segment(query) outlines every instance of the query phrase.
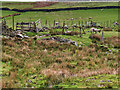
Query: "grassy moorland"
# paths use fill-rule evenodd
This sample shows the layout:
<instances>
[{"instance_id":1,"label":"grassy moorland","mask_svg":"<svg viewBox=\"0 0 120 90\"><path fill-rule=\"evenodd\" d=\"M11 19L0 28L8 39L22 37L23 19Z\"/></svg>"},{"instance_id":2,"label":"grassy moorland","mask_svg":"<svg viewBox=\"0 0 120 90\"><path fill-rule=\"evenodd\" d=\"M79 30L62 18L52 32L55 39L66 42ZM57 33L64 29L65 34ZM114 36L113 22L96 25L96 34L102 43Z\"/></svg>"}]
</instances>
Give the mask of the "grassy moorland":
<instances>
[{"instance_id":1,"label":"grassy moorland","mask_svg":"<svg viewBox=\"0 0 120 90\"><path fill-rule=\"evenodd\" d=\"M95 7L108 6L118 6L118 2L65 2L67 3L63 2L59 2L57 3L52 5L48 7L40 7L43 9L52 9L57 8L55 9L60 8L68 8L81 7Z\"/></svg>"},{"instance_id":2,"label":"grassy moorland","mask_svg":"<svg viewBox=\"0 0 120 90\"><path fill-rule=\"evenodd\" d=\"M98 9L96 10L82 10L68 11L46 12L25 12L20 15L15 17L15 22L29 22L38 20L40 18L44 27L45 21L48 20L48 27L50 22L52 26L54 20L59 21L62 26L63 21L70 26L72 21L71 20L73 17L73 24L79 21L88 21L91 16L92 20L102 24L107 21L111 20L113 22L109 26L114 30L110 31L104 31L104 38L102 42L101 39L102 33L92 34L91 35L90 28L85 29L86 34L82 34L82 37L80 37L79 28L75 28L74 31L79 35L72 35L72 33L69 35L56 35L56 33L61 33L62 29L54 29L42 32L35 33L31 32L26 32L25 34L30 37L25 39L21 39L14 37L12 38L2 37L2 70L0 73L2 76L2 87L5 88L60 88L58 89L67 88L119 88L119 82L118 80L120 77L118 74L120 69L118 52L120 47L119 42L118 33L113 25L114 21L118 21L118 9L105 9L102 11ZM54 37L52 36L70 39L77 42L78 46L73 45L68 43L61 43L54 40L41 40L45 38ZM6 16L10 14L19 13L12 11L2 11L2 16ZM7 17L6 20L8 26L11 27L12 25L12 17ZM68 31L73 31L73 29L69 27ZM89 39L92 35L96 38ZM39 38L35 39L36 34ZM49 36L43 36L45 34L48 34ZM60 3L55 3L58 4ZM39 37L40 36L44 37Z\"/></svg>"},{"instance_id":3,"label":"grassy moorland","mask_svg":"<svg viewBox=\"0 0 120 90\"><path fill-rule=\"evenodd\" d=\"M2 54L3 52L2 63L3 67L2 72L2 79L3 87L13 88L21 88L30 87L39 88L44 87L44 88L48 87L55 88L118 88L118 68L119 70L118 61L118 50L119 46L118 41L119 41L117 36L112 35L112 37L110 37L104 38L104 42L98 41L96 42L98 43L92 43L87 46L83 44L81 47L77 47L67 43L61 43L51 40L45 41L47 40L35 40L31 38L27 39L19 40L15 38L8 39L6 38L2 38L3 48ZM111 50L112 52L109 51Z\"/></svg>"},{"instance_id":4,"label":"grassy moorland","mask_svg":"<svg viewBox=\"0 0 120 90\"><path fill-rule=\"evenodd\" d=\"M32 8L34 4L33 2L28 2L30 3L26 2L1 2L0 3L2 3L2 6L0 6L2 8L17 9L21 9L28 8Z\"/></svg>"},{"instance_id":5,"label":"grassy moorland","mask_svg":"<svg viewBox=\"0 0 120 90\"><path fill-rule=\"evenodd\" d=\"M12 9L16 8L17 9L34 8L32 9L47 9L62 8L66 8L81 7L93 7L108 6L118 6L118 2L58 2L53 4L49 6L47 6L41 7L41 4L39 4L36 2L28 2L30 3L26 2L1 2L2 4L1 8L2 7L6 7ZM45 2L40 2L43 3Z\"/></svg>"},{"instance_id":6,"label":"grassy moorland","mask_svg":"<svg viewBox=\"0 0 120 90\"><path fill-rule=\"evenodd\" d=\"M100 10L100 9L97 9L93 10L75 10L65 11L49 12L27 12L21 13L20 11L21 15L17 16L15 16L15 23L18 22L23 22L21 21L25 22L36 21L40 18L43 25L45 25L45 21L47 20L48 22L48 26L50 22L51 25L53 25L53 21L56 20L56 21L60 21L61 25L63 22L64 21L66 21L67 24L71 25L72 21L71 19L73 18L73 20L74 18L73 23L77 23L78 25L78 21L84 21L85 24L85 21L89 21L89 17L92 17L92 20L97 22L101 24L103 24L107 21L110 21L111 19L111 25L109 23L109 27L110 26L112 26L115 20L116 22L118 19L118 9L106 9L103 11ZM5 16L10 15L15 13L19 13L18 12L12 11L2 11L2 16ZM12 26L12 17L8 17L7 19L6 17L7 24L8 26Z\"/></svg>"}]
</instances>

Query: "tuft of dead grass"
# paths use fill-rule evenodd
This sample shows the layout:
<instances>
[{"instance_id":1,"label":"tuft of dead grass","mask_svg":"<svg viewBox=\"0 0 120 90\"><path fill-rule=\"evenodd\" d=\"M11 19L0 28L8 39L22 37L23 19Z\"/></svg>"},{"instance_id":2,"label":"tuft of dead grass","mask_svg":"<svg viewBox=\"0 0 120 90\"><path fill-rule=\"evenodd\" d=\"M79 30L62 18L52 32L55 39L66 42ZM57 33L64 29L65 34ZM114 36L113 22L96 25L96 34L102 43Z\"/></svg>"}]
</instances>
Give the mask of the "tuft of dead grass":
<instances>
[{"instance_id":1,"label":"tuft of dead grass","mask_svg":"<svg viewBox=\"0 0 120 90\"><path fill-rule=\"evenodd\" d=\"M98 40L99 41L103 38L97 34L91 34L89 38Z\"/></svg>"}]
</instances>

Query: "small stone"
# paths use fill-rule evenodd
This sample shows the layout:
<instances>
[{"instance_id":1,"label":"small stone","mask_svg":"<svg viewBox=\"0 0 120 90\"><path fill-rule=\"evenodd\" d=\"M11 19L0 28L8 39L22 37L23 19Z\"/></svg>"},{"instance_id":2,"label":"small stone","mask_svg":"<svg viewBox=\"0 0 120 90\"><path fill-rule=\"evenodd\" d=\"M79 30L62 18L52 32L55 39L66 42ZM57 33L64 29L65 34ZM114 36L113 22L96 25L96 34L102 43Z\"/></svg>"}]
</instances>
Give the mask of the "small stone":
<instances>
[{"instance_id":1,"label":"small stone","mask_svg":"<svg viewBox=\"0 0 120 90\"><path fill-rule=\"evenodd\" d=\"M25 37L21 34L17 34L16 37L21 38Z\"/></svg>"},{"instance_id":2,"label":"small stone","mask_svg":"<svg viewBox=\"0 0 120 90\"><path fill-rule=\"evenodd\" d=\"M106 81L110 82L112 81L108 80Z\"/></svg>"},{"instance_id":3,"label":"small stone","mask_svg":"<svg viewBox=\"0 0 120 90\"><path fill-rule=\"evenodd\" d=\"M28 80L29 83L31 83L31 80Z\"/></svg>"},{"instance_id":4,"label":"small stone","mask_svg":"<svg viewBox=\"0 0 120 90\"><path fill-rule=\"evenodd\" d=\"M113 50L109 50L110 54L112 51Z\"/></svg>"},{"instance_id":5,"label":"small stone","mask_svg":"<svg viewBox=\"0 0 120 90\"><path fill-rule=\"evenodd\" d=\"M81 47L81 45L78 46Z\"/></svg>"},{"instance_id":6,"label":"small stone","mask_svg":"<svg viewBox=\"0 0 120 90\"><path fill-rule=\"evenodd\" d=\"M104 82L102 79L100 82Z\"/></svg>"},{"instance_id":7,"label":"small stone","mask_svg":"<svg viewBox=\"0 0 120 90\"><path fill-rule=\"evenodd\" d=\"M104 53L107 54L107 52Z\"/></svg>"},{"instance_id":8,"label":"small stone","mask_svg":"<svg viewBox=\"0 0 120 90\"><path fill-rule=\"evenodd\" d=\"M98 85L98 87L103 87L103 85Z\"/></svg>"},{"instance_id":9,"label":"small stone","mask_svg":"<svg viewBox=\"0 0 120 90\"><path fill-rule=\"evenodd\" d=\"M29 38L29 36L24 36L24 38Z\"/></svg>"},{"instance_id":10,"label":"small stone","mask_svg":"<svg viewBox=\"0 0 120 90\"><path fill-rule=\"evenodd\" d=\"M75 41L75 46L77 46L77 43Z\"/></svg>"},{"instance_id":11,"label":"small stone","mask_svg":"<svg viewBox=\"0 0 120 90\"><path fill-rule=\"evenodd\" d=\"M45 49L44 51L46 54L47 50L47 49Z\"/></svg>"}]
</instances>

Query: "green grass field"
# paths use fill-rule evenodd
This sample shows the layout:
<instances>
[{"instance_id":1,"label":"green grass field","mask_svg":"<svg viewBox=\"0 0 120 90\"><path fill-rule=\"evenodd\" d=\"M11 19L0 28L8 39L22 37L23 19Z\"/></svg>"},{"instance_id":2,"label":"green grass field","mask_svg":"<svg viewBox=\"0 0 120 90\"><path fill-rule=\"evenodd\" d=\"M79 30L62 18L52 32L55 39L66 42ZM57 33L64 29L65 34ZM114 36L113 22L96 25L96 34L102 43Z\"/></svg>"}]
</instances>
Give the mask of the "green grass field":
<instances>
[{"instance_id":1,"label":"green grass field","mask_svg":"<svg viewBox=\"0 0 120 90\"><path fill-rule=\"evenodd\" d=\"M48 9L61 8L65 8L80 7L93 7L108 6L118 6L118 2L71 2L73 3L69 2L58 2L54 4L49 6L43 7L37 7L34 9ZM28 2L30 3L26 2L1 2L2 4L1 8L2 7L6 7L12 9L16 8L17 9L32 8L34 8L35 4L35 2Z\"/></svg>"},{"instance_id":2,"label":"green grass field","mask_svg":"<svg viewBox=\"0 0 120 90\"><path fill-rule=\"evenodd\" d=\"M45 25L45 21L47 20L49 25L49 21L51 25L53 25L53 21L56 20L56 21L60 21L62 25L63 21L66 21L70 26L72 22L71 19L72 18L74 18L73 23L78 23L78 21L85 21L83 22L90 20L87 18L92 17L92 20L97 22L100 23L104 24L106 21L110 21L110 19L113 24L113 22L118 20L118 9L106 9L103 11L99 10L101 9L96 9L94 10L77 10L71 11L73 10L68 11L64 11L48 12L25 12L20 14L22 15L16 16L15 17L15 23L18 22L23 22L21 21L26 22L36 21L40 18L42 22L43 25ZM2 16L6 16L10 14L10 15L15 13L19 13L18 12L10 11L2 11ZM6 17L7 24L8 26L12 26L12 17L8 17L7 19ZM110 23L109 26L111 26Z\"/></svg>"},{"instance_id":3,"label":"green grass field","mask_svg":"<svg viewBox=\"0 0 120 90\"><path fill-rule=\"evenodd\" d=\"M67 8L80 7L94 7L107 6L118 6L118 3L116 2L67 2L69 3L65 2L67 3L61 2L54 4L48 7L42 7L40 8L47 9L52 9L57 8L55 9L60 8Z\"/></svg>"},{"instance_id":4,"label":"green grass field","mask_svg":"<svg viewBox=\"0 0 120 90\"><path fill-rule=\"evenodd\" d=\"M31 8L32 8L34 3L32 2L27 3L29 2L1 2L0 3L2 3L2 7L1 5L0 7L4 8L15 9L15 8L18 9Z\"/></svg>"}]
</instances>

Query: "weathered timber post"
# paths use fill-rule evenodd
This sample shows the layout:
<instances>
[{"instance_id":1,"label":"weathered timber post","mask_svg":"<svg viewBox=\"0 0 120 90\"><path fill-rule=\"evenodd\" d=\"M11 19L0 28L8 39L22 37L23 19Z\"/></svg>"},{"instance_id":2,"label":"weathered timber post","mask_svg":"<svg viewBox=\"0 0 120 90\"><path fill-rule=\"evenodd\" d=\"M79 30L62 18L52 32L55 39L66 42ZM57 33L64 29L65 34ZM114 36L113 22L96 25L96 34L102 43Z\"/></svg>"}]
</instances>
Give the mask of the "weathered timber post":
<instances>
[{"instance_id":1,"label":"weathered timber post","mask_svg":"<svg viewBox=\"0 0 120 90\"><path fill-rule=\"evenodd\" d=\"M36 25L34 21L33 23L34 31L36 31ZM33 31L33 30L32 29L32 31Z\"/></svg>"},{"instance_id":2,"label":"weathered timber post","mask_svg":"<svg viewBox=\"0 0 120 90\"><path fill-rule=\"evenodd\" d=\"M55 21L54 19L53 26L54 28L55 26Z\"/></svg>"},{"instance_id":3,"label":"weathered timber post","mask_svg":"<svg viewBox=\"0 0 120 90\"><path fill-rule=\"evenodd\" d=\"M102 31L102 42L103 40L103 36L104 34L102 29Z\"/></svg>"},{"instance_id":4,"label":"weathered timber post","mask_svg":"<svg viewBox=\"0 0 120 90\"><path fill-rule=\"evenodd\" d=\"M106 21L106 26L108 29L108 21Z\"/></svg>"},{"instance_id":5,"label":"weathered timber post","mask_svg":"<svg viewBox=\"0 0 120 90\"><path fill-rule=\"evenodd\" d=\"M31 16L30 19L29 26L31 32Z\"/></svg>"},{"instance_id":6,"label":"weathered timber post","mask_svg":"<svg viewBox=\"0 0 120 90\"><path fill-rule=\"evenodd\" d=\"M101 21L100 27L103 27L103 23Z\"/></svg>"},{"instance_id":7,"label":"weathered timber post","mask_svg":"<svg viewBox=\"0 0 120 90\"><path fill-rule=\"evenodd\" d=\"M47 26L47 21L46 19L45 26Z\"/></svg>"},{"instance_id":8,"label":"weathered timber post","mask_svg":"<svg viewBox=\"0 0 120 90\"><path fill-rule=\"evenodd\" d=\"M105 21L104 23L104 27L106 27Z\"/></svg>"},{"instance_id":9,"label":"weathered timber post","mask_svg":"<svg viewBox=\"0 0 120 90\"><path fill-rule=\"evenodd\" d=\"M79 25L80 33L80 37L82 37L81 30L80 22L79 20Z\"/></svg>"},{"instance_id":10,"label":"weathered timber post","mask_svg":"<svg viewBox=\"0 0 120 90\"><path fill-rule=\"evenodd\" d=\"M81 23L83 28L84 24L83 26L83 20Z\"/></svg>"},{"instance_id":11,"label":"weathered timber post","mask_svg":"<svg viewBox=\"0 0 120 90\"><path fill-rule=\"evenodd\" d=\"M64 32L65 20L63 23L63 27L62 34L64 34Z\"/></svg>"},{"instance_id":12,"label":"weathered timber post","mask_svg":"<svg viewBox=\"0 0 120 90\"><path fill-rule=\"evenodd\" d=\"M112 29L111 23L111 19L110 22L110 26Z\"/></svg>"},{"instance_id":13,"label":"weathered timber post","mask_svg":"<svg viewBox=\"0 0 120 90\"><path fill-rule=\"evenodd\" d=\"M73 19L71 25L72 27L73 24Z\"/></svg>"},{"instance_id":14,"label":"weathered timber post","mask_svg":"<svg viewBox=\"0 0 120 90\"><path fill-rule=\"evenodd\" d=\"M21 25L21 31L23 32L24 31L23 28L23 23L25 22L22 22Z\"/></svg>"},{"instance_id":15,"label":"weathered timber post","mask_svg":"<svg viewBox=\"0 0 120 90\"><path fill-rule=\"evenodd\" d=\"M74 32L74 25L72 25L73 29Z\"/></svg>"},{"instance_id":16,"label":"weathered timber post","mask_svg":"<svg viewBox=\"0 0 120 90\"><path fill-rule=\"evenodd\" d=\"M13 22L13 31L14 29L14 15L12 16Z\"/></svg>"},{"instance_id":17,"label":"weathered timber post","mask_svg":"<svg viewBox=\"0 0 120 90\"><path fill-rule=\"evenodd\" d=\"M92 20L91 19L90 25L92 28L93 24Z\"/></svg>"},{"instance_id":18,"label":"weathered timber post","mask_svg":"<svg viewBox=\"0 0 120 90\"><path fill-rule=\"evenodd\" d=\"M67 26L69 29L69 23L67 21Z\"/></svg>"},{"instance_id":19,"label":"weathered timber post","mask_svg":"<svg viewBox=\"0 0 120 90\"><path fill-rule=\"evenodd\" d=\"M51 25L49 20L49 28L51 28Z\"/></svg>"},{"instance_id":20,"label":"weathered timber post","mask_svg":"<svg viewBox=\"0 0 120 90\"><path fill-rule=\"evenodd\" d=\"M87 21L85 21L85 27L87 27Z\"/></svg>"},{"instance_id":21,"label":"weathered timber post","mask_svg":"<svg viewBox=\"0 0 120 90\"><path fill-rule=\"evenodd\" d=\"M6 24L6 21L4 16L4 24Z\"/></svg>"}]
</instances>

